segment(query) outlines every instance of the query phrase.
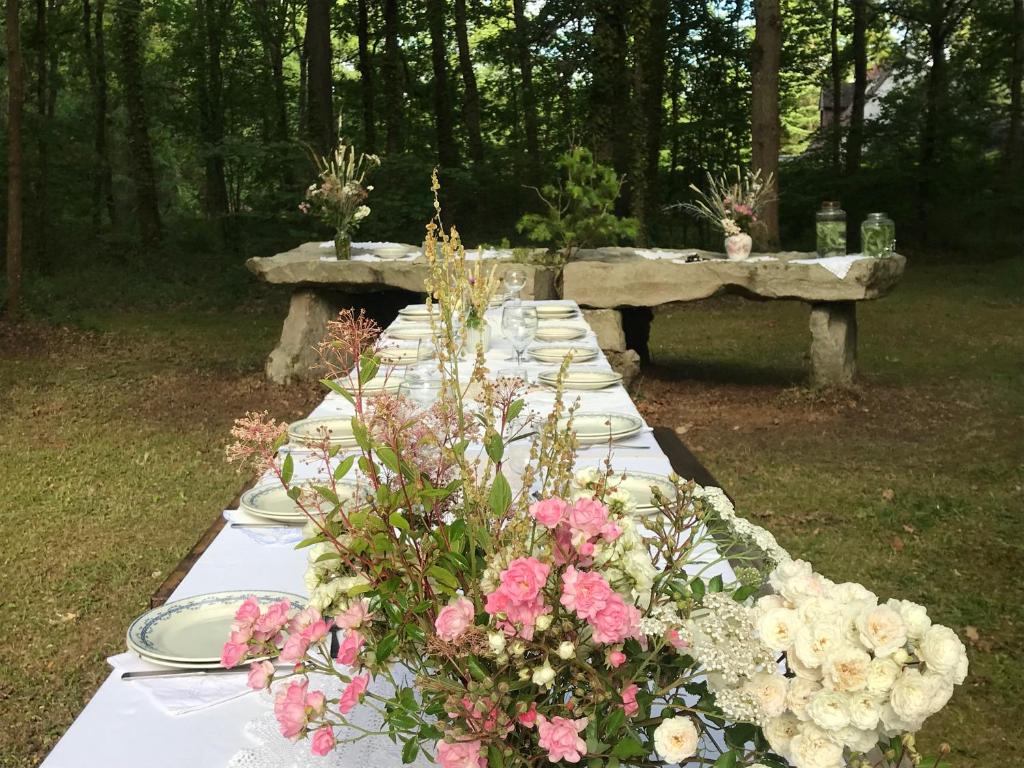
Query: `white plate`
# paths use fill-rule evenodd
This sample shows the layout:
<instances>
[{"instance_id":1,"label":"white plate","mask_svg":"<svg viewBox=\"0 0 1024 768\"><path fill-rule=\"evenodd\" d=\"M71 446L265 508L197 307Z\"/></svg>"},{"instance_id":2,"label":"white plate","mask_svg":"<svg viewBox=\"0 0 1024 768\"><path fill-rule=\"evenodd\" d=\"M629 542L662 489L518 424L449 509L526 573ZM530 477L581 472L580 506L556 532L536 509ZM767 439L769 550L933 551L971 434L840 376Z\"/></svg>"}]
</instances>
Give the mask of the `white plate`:
<instances>
[{"instance_id":1,"label":"white plate","mask_svg":"<svg viewBox=\"0 0 1024 768\"><path fill-rule=\"evenodd\" d=\"M362 385L362 392L364 397L375 397L383 393L393 394L397 393L399 387L403 380L400 376L392 375L388 376L378 376Z\"/></svg>"},{"instance_id":2,"label":"white plate","mask_svg":"<svg viewBox=\"0 0 1024 768\"><path fill-rule=\"evenodd\" d=\"M309 518L289 496L283 485L275 483L255 487L245 492L240 499L239 505L242 511L254 516L274 521L294 524L307 522ZM356 492L356 486L350 483L337 483L335 487L340 501L344 502L354 497ZM329 482L323 482L325 486L329 487Z\"/></svg>"},{"instance_id":3,"label":"white plate","mask_svg":"<svg viewBox=\"0 0 1024 768\"><path fill-rule=\"evenodd\" d=\"M563 388L570 390L590 391L603 389L617 385L621 382L622 378L621 374L611 370L570 366L567 370L563 382ZM559 370L549 370L538 373L538 380L547 386L556 387L558 379Z\"/></svg>"},{"instance_id":4,"label":"white plate","mask_svg":"<svg viewBox=\"0 0 1024 768\"><path fill-rule=\"evenodd\" d=\"M536 339L543 341L562 341L579 339L586 335L586 329L575 326L563 325L550 325L548 326L540 326L536 333Z\"/></svg>"},{"instance_id":5,"label":"white plate","mask_svg":"<svg viewBox=\"0 0 1024 768\"><path fill-rule=\"evenodd\" d=\"M597 351L594 347L565 345L567 346L534 347L530 350L530 354L535 360L548 363L561 363L571 353L573 354L572 363L591 361L597 356Z\"/></svg>"},{"instance_id":6,"label":"white plate","mask_svg":"<svg viewBox=\"0 0 1024 768\"><path fill-rule=\"evenodd\" d=\"M653 501L652 487L658 487L667 499L671 500L676 497L676 488L665 476L649 473L630 471L613 474L607 479L607 483L610 488L622 490L628 493L636 505L636 512L643 514L653 512L658 508ZM604 475L604 468L598 468L598 473Z\"/></svg>"},{"instance_id":7,"label":"white plate","mask_svg":"<svg viewBox=\"0 0 1024 768\"><path fill-rule=\"evenodd\" d=\"M381 363L385 365L398 366L404 366L413 364L430 358L428 356L420 357L418 349L413 347L392 347L381 349L378 353Z\"/></svg>"},{"instance_id":8,"label":"white plate","mask_svg":"<svg viewBox=\"0 0 1024 768\"><path fill-rule=\"evenodd\" d=\"M388 329L384 334L388 337L400 340L414 340L429 339L434 337L435 331L428 325L404 323ZM440 334L440 328L436 333Z\"/></svg>"},{"instance_id":9,"label":"white plate","mask_svg":"<svg viewBox=\"0 0 1024 768\"><path fill-rule=\"evenodd\" d=\"M407 247L399 245L388 245L375 248L371 252L381 260L394 260L403 258L414 252Z\"/></svg>"},{"instance_id":10,"label":"white plate","mask_svg":"<svg viewBox=\"0 0 1024 768\"><path fill-rule=\"evenodd\" d=\"M410 305L398 311L398 314L404 318L429 319L431 315L435 315L439 313L436 305L431 305L429 311L426 305Z\"/></svg>"},{"instance_id":11,"label":"white plate","mask_svg":"<svg viewBox=\"0 0 1024 768\"><path fill-rule=\"evenodd\" d=\"M573 418L573 429L580 444L585 445L597 444L624 439L638 434L643 428L643 422L639 417L627 414L613 413L577 412ZM567 429L568 423L568 416L558 420L558 428L563 431Z\"/></svg>"},{"instance_id":12,"label":"white plate","mask_svg":"<svg viewBox=\"0 0 1024 768\"><path fill-rule=\"evenodd\" d=\"M563 318L575 316L577 312L576 308L572 305L560 304L539 304L535 306L538 318Z\"/></svg>"},{"instance_id":13,"label":"white plate","mask_svg":"<svg viewBox=\"0 0 1024 768\"><path fill-rule=\"evenodd\" d=\"M305 419L294 422L288 428L289 442L303 446L319 446L326 434L329 447L339 446L349 448L357 446L353 435L351 416L342 417Z\"/></svg>"},{"instance_id":14,"label":"white plate","mask_svg":"<svg viewBox=\"0 0 1024 768\"><path fill-rule=\"evenodd\" d=\"M227 639L238 607L250 596L254 596L263 608L284 599L290 600L298 608L304 607L305 600L295 594L264 590L221 592L195 596L167 603L142 615L131 624L127 632L127 641L129 648L151 660L163 663L176 662L191 666L201 664L218 666L222 648Z\"/></svg>"}]
</instances>

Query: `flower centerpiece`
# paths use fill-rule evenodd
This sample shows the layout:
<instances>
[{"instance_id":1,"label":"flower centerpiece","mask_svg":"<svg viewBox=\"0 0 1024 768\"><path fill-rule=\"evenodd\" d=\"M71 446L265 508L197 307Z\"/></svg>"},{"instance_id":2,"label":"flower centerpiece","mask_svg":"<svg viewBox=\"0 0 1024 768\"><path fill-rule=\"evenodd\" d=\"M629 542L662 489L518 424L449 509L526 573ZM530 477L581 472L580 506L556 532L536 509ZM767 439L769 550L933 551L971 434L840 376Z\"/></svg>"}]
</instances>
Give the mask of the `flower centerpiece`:
<instances>
[{"instance_id":1,"label":"flower centerpiece","mask_svg":"<svg viewBox=\"0 0 1024 768\"><path fill-rule=\"evenodd\" d=\"M667 486L651 488L659 513L638 518L610 469L574 474L575 440L571 427L574 410L557 387L553 413L529 419L520 380L489 378L480 353L465 371L455 317L463 309L468 279L458 232L443 230L439 215L428 226L428 303L436 305L436 357L442 394L426 411L394 395L363 396L366 384L380 374L378 327L362 316L343 311L320 348L329 373L323 383L351 403L357 453L344 457L325 439L317 454L323 471L314 479L294 480L294 455L277 453L285 428L256 414L237 422L228 456L276 476L306 515L309 601L305 606L242 604L221 657L227 667L271 656L290 666L285 671L263 660L249 662L249 684L270 691L283 738L307 741L319 756L378 734L402 745L402 760L412 763L422 751L443 768L539 767L553 763L613 766L709 765L772 768L838 768L881 746L871 765L896 766L919 756L911 733L946 702L967 671L964 648L952 630L932 624L923 607L904 601L883 602L859 584L835 584L785 553L770 533L739 517L724 494L669 476ZM366 729L359 710L376 712L380 729Z\"/></svg>"},{"instance_id":2,"label":"flower centerpiece","mask_svg":"<svg viewBox=\"0 0 1024 768\"><path fill-rule=\"evenodd\" d=\"M730 181L725 175L717 178L708 173L707 178L707 191L691 184L689 188L696 193L696 202L683 204L684 208L698 217L706 220L714 227L721 230L725 237L725 250L730 260L743 260L750 256L752 245L751 231L758 222L758 216L765 204L772 200L773 180L772 173L762 179L760 170L745 173L737 166L734 181Z\"/></svg>"},{"instance_id":3,"label":"flower centerpiece","mask_svg":"<svg viewBox=\"0 0 1024 768\"><path fill-rule=\"evenodd\" d=\"M316 215L335 230L335 257L347 261L351 255L351 235L360 222L370 214L370 209L364 202L373 187L365 184L366 177L373 168L380 165L379 157L358 152L355 148L339 140L337 147L330 156L313 155L318 173L318 180L308 187L304 201L298 206L303 213Z\"/></svg>"}]
</instances>

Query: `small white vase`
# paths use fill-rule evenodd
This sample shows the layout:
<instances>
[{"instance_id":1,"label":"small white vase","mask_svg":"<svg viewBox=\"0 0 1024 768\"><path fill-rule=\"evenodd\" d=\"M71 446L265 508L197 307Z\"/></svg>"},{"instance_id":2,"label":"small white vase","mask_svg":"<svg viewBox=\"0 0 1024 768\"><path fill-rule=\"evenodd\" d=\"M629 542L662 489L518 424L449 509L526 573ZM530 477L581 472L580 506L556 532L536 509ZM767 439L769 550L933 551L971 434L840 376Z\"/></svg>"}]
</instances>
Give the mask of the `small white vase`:
<instances>
[{"instance_id":1,"label":"small white vase","mask_svg":"<svg viewBox=\"0 0 1024 768\"><path fill-rule=\"evenodd\" d=\"M483 350L485 353L489 350L491 343L492 335L490 326L485 320L481 320L481 328L466 328L466 342L463 352L465 357L470 358L475 357L478 346L482 345Z\"/></svg>"},{"instance_id":2,"label":"small white vase","mask_svg":"<svg viewBox=\"0 0 1024 768\"><path fill-rule=\"evenodd\" d=\"M752 245L752 238L747 232L726 237L724 242L725 250L729 260L741 261L747 259L751 253Z\"/></svg>"}]
</instances>

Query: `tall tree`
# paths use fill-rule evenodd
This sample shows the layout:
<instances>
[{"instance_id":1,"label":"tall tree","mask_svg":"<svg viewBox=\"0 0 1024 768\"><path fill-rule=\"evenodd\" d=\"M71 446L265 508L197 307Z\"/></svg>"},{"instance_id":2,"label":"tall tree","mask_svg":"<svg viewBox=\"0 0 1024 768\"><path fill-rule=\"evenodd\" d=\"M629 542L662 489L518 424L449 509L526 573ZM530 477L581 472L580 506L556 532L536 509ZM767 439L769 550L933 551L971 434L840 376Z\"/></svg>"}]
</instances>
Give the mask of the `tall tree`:
<instances>
[{"instance_id":1,"label":"tall tree","mask_svg":"<svg viewBox=\"0 0 1024 768\"><path fill-rule=\"evenodd\" d=\"M109 223L114 227L117 222L117 211L113 193L112 173L107 145L108 131L108 89L106 63L104 22L105 0L96 0L94 19L90 0L83 0L83 42L93 107L93 148L92 221L94 230L99 230L102 225L102 213L106 210Z\"/></svg>"},{"instance_id":2,"label":"tall tree","mask_svg":"<svg viewBox=\"0 0 1024 768\"><path fill-rule=\"evenodd\" d=\"M446 5L444 0L427 0L426 9L431 47L431 59L433 75L433 116L436 134L438 163L443 167L450 168L458 165L458 150L454 136L452 111L448 79L447 44L445 24L446 18Z\"/></svg>"},{"instance_id":3,"label":"tall tree","mask_svg":"<svg viewBox=\"0 0 1024 768\"><path fill-rule=\"evenodd\" d=\"M593 3L592 78L589 97L595 156L599 162L612 165L618 174L632 174L631 123L622 116L631 113L631 83L627 55L629 48L629 0L611 0ZM629 175L616 207L617 214L625 214L631 207L632 179Z\"/></svg>"},{"instance_id":4,"label":"tall tree","mask_svg":"<svg viewBox=\"0 0 1024 768\"><path fill-rule=\"evenodd\" d=\"M371 154L376 152L376 136L373 69L370 53L370 41L368 0L358 0L357 7L358 68L360 75L360 88L362 112L363 135L364 151Z\"/></svg>"},{"instance_id":5,"label":"tall tree","mask_svg":"<svg viewBox=\"0 0 1024 768\"><path fill-rule=\"evenodd\" d=\"M832 122L830 136L833 169L839 170L840 164L840 150L842 130L842 95L843 85L842 68L839 41L839 27L840 5L839 0L832 0L830 26L830 62Z\"/></svg>"},{"instance_id":6,"label":"tall tree","mask_svg":"<svg viewBox=\"0 0 1024 768\"><path fill-rule=\"evenodd\" d=\"M22 134L23 108L25 96L24 71L21 49L20 36L19 0L6 0L6 30L8 98L8 129L7 144L8 166L7 181L8 191L6 249L6 273L7 301L6 310L9 317L18 318L22 310L22 181L23 159Z\"/></svg>"},{"instance_id":7,"label":"tall tree","mask_svg":"<svg viewBox=\"0 0 1024 768\"><path fill-rule=\"evenodd\" d=\"M481 132L480 98L472 60L468 37L466 0L454 0L454 19L459 58L459 67L463 85L462 113L468 137L469 154L474 164L482 165L484 161L484 149Z\"/></svg>"},{"instance_id":8,"label":"tall tree","mask_svg":"<svg viewBox=\"0 0 1024 768\"><path fill-rule=\"evenodd\" d=\"M1014 0L1013 9L1013 24L1011 28L1012 42L1012 53L1010 71L1010 106L1008 140L1008 152L1012 168L1018 171L1024 167L1024 135L1022 135L1022 118L1024 118L1024 106L1022 106L1022 81L1024 81L1024 0Z\"/></svg>"},{"instance_id":9,"label":"tall tree","mask_svg":"<svg viewBox=\"0 0 1024 768\"><path fill-rule=\"evenodd\" d=\"M50 209L49 196L49 147L51 126L49 116L49 88L50 42L48 32L48 9L47 0L35 0L35 27L33 37L36 61L35 66L36 73L35 86L36 118L37 122L35 131L37 160L38 167L35 180L35 194L32 208L35 212L35 239L39 252L46 253L48 246L49 213Z\"/></svg>"},{"instance_id":10,"label":"tall tree","mask_svg":"<svg viewBox=\"0 0 1024 768\"><path fill-rule=\"evenodd\" d=\"M754 0L755 22L755 35L752 48L752 166L765 176L772 174L773 184L777 192L780 137L779 104L779 69L781 53L781 19L778 0ZM771 250L779 249L779 221L777 199L766 204L761 220L764 230L762 247Z\"/></svg>"},{"instance_id":11,"label":"tall tree","mask_svg":"<svg viewBox=\"0 0 1024 768\"><path fill-rule=\"evenodd\" d=\"M384 65L382 69L385 107L387 112L386 141L386 149L388 154L394 155L402 152L404 141L404 72L399 44L400 28L399 5L397 0L384 0L384 18L385 48Z\"/></svg>"},{"instance_id":12,"label":"tall tree","mask_svg":"<svg viewBox=\"0 0 1024 768\"><path fill-rule=\"evenodd\" d=\"M516 54L520 77L520 103L528 165L528 173L532 176L536 174L539 166L539 134L536 97L534 89L533 72L532 36L529 22L525 12L525 0L513 0L513 16Z\"/></svg>"},{"instance_id":13,"label":"tall tree","mask_svg":"<svg viewBox=\"0 0 1024 768\"><path fill-rule=\"evenodd\" d=\"M234 4L234 0L196 0L197 21L202 34L201 45L202 55L197 78L200 126L200 136L203 146L205 178L202 200L207 217L223 217L229 212L224 149L225 127L225 112L223 92L222 50L226 24L231 15Z\"/></svg>"},{"instance_id":14,"label":"tall tree","mask_svg":"<svg viewBox=\"0 0 1024 768\"><path fill-rule=\"evenodd\" d=\"M333 109L333 88L331 34L331 12L332 0L307 0L307 14L304 44L307 63L307 111L306 120L307 140L317 153L327 155L334 147L336 138L336 128Z\"/></svg>"},{"instance_id":15,"label":"tall tree","mask_svg":"<svg viewBox=\"0 0 1024 768\"><path fill-rule=\"evenodd\" d=\"M867 28L868 0L851 0L853 16L852 45L854 68L854 84L852 97L850 122L846 145L846 173L853 176L860 168L864 134L864 113L867 82Z\"/></svg>"},{"instance_id":16,"label":"tall tree","mask_svg":"<svg viewBox=\"0 0 1024 768\"><path fill-rule=\"evenodd\" d=\"M286 142L289 136L288 111L288 99L284 73L285 51L284 50L292 4L291 0L248 0L247 5L253 20L254 26L261 43L268 75L271 99L269 107L270 118L267 122L266 138L273 142Z\"/></svg>"},{"instance_id":17,"label":"tall tree","mask_svg":"<svg viewBox=\"0 0 1024 768\"><path fill-rule=\"evenodd\" d=\"M159 243L162 233L155 173L149 130L143 71L142 48L140 33L141 0L117 0L114 11L114 24L119 46L120 76L128 120L127 139L129 154L129 166L135 189L135 210L143 241L148 244Z\"/></svg>"}]
</instances>

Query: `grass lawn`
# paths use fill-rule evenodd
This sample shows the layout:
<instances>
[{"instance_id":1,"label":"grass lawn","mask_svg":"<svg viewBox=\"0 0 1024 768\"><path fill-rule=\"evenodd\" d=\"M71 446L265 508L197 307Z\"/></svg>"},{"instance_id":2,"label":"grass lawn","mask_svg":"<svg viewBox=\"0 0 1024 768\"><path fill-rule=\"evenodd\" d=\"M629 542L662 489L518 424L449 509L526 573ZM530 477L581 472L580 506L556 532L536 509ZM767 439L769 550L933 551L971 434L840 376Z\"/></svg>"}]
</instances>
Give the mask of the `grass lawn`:
<instances>
[{"instance_id":1,"label":"grass lawn","mask_svg":"<svg viewBox=\"0 0 1024 768\"><path fill-rule=\"evenodd\" d=\"M1021 578L1024 499L1024 331L1024 271L1009 261L982 267L920 265L912 261L906 281L890 299L860 306L862 384L853 393L813 394L801 389L808 338L806 305L725 299L668 308L656 318L651 342L656 364L640 387L641 407L657 422L674 426L754 520L771 528L793 554L808 557L830 578L860 580L876 592L924 602L935 620L954 627L969 644L972 672L946 711L929 722L920 740L933 750L942 740L953 744L953 765L981 767L1016 764L1015 716L1024 693L1024 601ZM78 312L76 327L0 327L0 536L0 644L9 650L0 672L0 766L37 765L108 672L103 658L122 649L125 626L146 607L149 595L243 482L220 458L231 419L248 409L265 409L286 420L308 412L318 396L314 389L273 387L261 379L261 363L274 342L285 310L284 297L269 297L245 311L147 310Z\"/></svg>"}]
</instances>

